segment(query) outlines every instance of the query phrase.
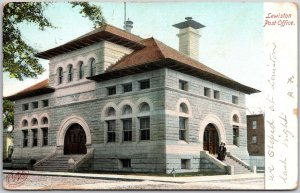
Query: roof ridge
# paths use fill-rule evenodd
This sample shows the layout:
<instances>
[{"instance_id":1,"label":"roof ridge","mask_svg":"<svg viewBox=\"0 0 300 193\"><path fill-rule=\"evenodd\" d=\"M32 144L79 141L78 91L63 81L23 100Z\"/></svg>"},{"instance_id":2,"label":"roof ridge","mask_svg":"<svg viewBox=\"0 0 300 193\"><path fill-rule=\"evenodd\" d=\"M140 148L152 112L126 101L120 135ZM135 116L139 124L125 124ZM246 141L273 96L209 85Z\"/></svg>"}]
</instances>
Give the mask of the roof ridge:
<instances>
[{"instance_id":1,"label":"roof ridge","mask_svg":"<svg viewBox=\"0 0 300 193\"><path fill-rule=\"evenodd\" d=\"M138 52L142 52L145 49L147 49L147 46L145 46L145 47L139 50L136 50L129 54L125 55L119 60L114 64L110 65L106 70L106 72L110 71L113 68L117 66L123 61L127 59L127 57L129 57L138 53ZM155 38L151 37L146 39L143 39L141 42L145 44L145 42L150 41L154 42L157 48L159 48L156 50L158 50L160 54L159 56L163 58L165 58L164 53L163 55L162 51L158 45L155 41Z\"/></svg>"},{"instance_id":2,"label":"roof ridge","mask_svg":"<svg viewBox=\"0 0 300 193\"><path fill-rule=\"evenodd\" d=\"M167 48L168 49L170 49L185 58L193 61L194 62L198 63L199 65L203 65L204 67L209 69L210 70L215 72L231 80L234 80L230 78L222 73L218 72L218 71L213 69L197 60L194 59L173 48L162 42L160 40L154 39L154 40L160 48L161 51L161 47L159 46L163 46ZM173 59L171 58L173 57L168 56L168 54L163 51L162 52L165 58Z\"/></svg>"}]
</instances>

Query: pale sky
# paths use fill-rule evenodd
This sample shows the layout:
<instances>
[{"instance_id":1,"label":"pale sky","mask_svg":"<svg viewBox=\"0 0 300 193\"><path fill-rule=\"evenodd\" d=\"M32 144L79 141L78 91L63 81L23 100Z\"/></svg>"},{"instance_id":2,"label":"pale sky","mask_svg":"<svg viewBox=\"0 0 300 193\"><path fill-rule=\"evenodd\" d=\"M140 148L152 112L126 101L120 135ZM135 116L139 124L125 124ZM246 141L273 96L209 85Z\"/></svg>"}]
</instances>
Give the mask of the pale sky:
<instances>
[{"instance_id":1,"label":"pale sky","mask_svg":"<svg viewBox=\"0 0 300 193\"><path fill-rule=\"evenodd\" d=\"M132 32L142 38L153 37L178 50L177 28L172 27L172 25L183 21L185 17L191 17L207 27L201 29L201 35L199 47L199 61L208 66L222 73L243 84L263 91L264 70L263 65L264 60L263 11L263 3L205 3L201 2L181 3L172 2L156 3L134 3L129 2L127 5L127 17L134 22ZM88 19L81 16L79 12L66 3L55 3L46 10L46 14L49 19L57 28L44 31L39 31L35 25L24 23L20 25L21 32L23 37L27 42L38 50L43 51L60 45L92 30L92 24ZM40 60L46 71L36 79L26 79L22 82L15 79L10 79L7 73L3 73L3 95L6 96L13 94L23 89L48 77L48 60ZM122 28L124 19L124 7L123 3L110 2L96 4L101 6L105 18L108 23L117 27ZM259 107L263 108L263 93L247 96L247 108Z\"/></svg>"}]
</instances>

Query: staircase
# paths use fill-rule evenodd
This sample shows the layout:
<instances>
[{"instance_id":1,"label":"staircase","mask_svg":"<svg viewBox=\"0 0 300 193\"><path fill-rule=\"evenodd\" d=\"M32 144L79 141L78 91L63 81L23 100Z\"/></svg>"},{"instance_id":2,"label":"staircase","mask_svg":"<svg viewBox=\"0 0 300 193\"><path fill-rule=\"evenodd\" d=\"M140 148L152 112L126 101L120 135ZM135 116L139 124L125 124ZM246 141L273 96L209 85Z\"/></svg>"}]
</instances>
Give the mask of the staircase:
<instances>
[{"instance_id":1,"label":"staircase","mask_svg":"<svg viewBox=\"0 0 300 193\"><path fill-rule=\"evenodd\" d=\"M67 155L60 154L56 154L51 157L39 163L34 165L34 169L38 171L47 171L62 172L66 172L69 170L69 166L68 161L71 157L76 163L80 160L82 159L87 155L85 154Z\"/></svg>"},{"instance_id":2,"label":"staircase","mask_svg":"<svg viewBox=\"0 0 300 193\"><path fill-rule=\"evenodd\" d=\"M229 166L233 166L234 168L234 174L243 174L252 173L251 170L250 170L243 165L233 159L232 159L228 156L226 156L225 160L222 162Z\"/></svg>"}]
</instances>

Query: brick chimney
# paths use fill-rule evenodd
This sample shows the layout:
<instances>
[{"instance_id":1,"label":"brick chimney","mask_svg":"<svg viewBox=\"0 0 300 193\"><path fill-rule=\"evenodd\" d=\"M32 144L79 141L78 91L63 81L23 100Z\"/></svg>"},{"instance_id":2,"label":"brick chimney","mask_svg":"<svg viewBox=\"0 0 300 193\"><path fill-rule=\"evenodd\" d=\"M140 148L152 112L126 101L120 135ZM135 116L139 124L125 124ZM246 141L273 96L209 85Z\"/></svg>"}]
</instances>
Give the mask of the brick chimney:
<instances>
[{"instance_id":1,"label":"brick chimney","mask_svg":"<svg viewBox=\"0 0 300 193\"><path fill-rule=\"evenodd\" d=\"M179 29L179 34L177 34L177 35L179 39L179 51L183 53L196 60L198 60L199 54L199 39L201 36L198 29L205 27L205 26L193 20L192 17L185 17L186 21L172 25L175 27Z\"/></svg>"}]
</instances>

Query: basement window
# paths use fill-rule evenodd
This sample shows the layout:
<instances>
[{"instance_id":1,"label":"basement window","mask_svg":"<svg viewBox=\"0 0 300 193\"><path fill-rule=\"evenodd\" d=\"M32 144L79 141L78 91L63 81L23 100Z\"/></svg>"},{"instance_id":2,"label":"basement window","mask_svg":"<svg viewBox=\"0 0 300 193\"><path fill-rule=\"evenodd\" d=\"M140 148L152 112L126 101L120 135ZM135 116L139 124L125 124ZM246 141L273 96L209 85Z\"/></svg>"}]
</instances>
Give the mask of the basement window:
<instances>
[{"instance_id":1,"label":"basement window","mask_svg":"<svg viewBox=\"0 0 300 193\"><path fill-rule=\"evenodd\" d=\"M123 168L131 168L131 160L129 159L120 159L122 169Z\"/></svg>"},{"instance_id":2,"label":"basement window","mask_svg":"<svg viewBox=\"0 0 300 193\"><path fill-rule=\"evenodd\" d=\"M181 169L190 169L190 159L181 159Z\"/></svg>"}]
</instances>

